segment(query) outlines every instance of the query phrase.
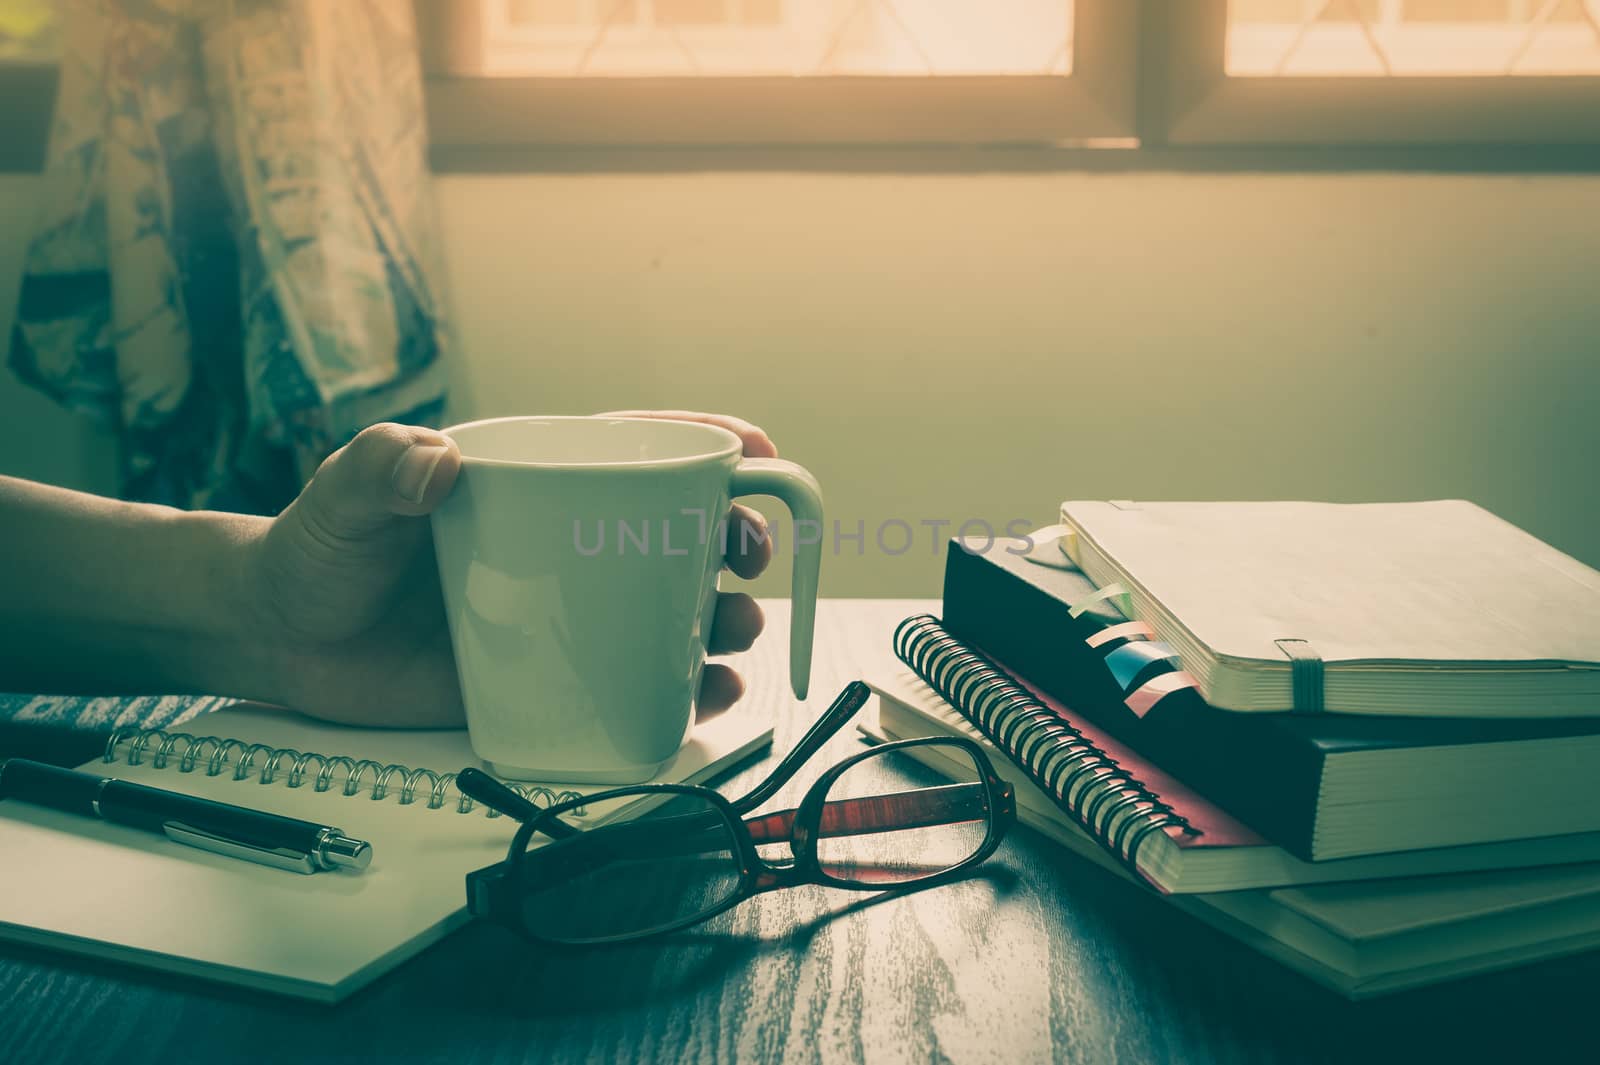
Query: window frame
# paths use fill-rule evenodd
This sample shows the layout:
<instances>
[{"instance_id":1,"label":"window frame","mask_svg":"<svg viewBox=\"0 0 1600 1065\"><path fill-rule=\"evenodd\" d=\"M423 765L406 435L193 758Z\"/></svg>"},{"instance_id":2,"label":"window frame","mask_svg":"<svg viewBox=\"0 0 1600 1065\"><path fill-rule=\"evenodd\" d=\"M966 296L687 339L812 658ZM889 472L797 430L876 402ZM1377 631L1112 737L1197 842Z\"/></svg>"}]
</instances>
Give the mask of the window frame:
<instances>
[{"instance_id":1,"label":"window frame","mask_svg":"<svg viewBox=\"0 0 1600 1065\"><path fill-rule=\"evenodd\" d=\"M873 172L1199 171L1203 172L1393 170L1513 173L1600 173L1600 77L1227 78L1223 71L1227 0L1078 0L1072 74L1040 77L612 78L508 78L477 75L477 0L414 0L423 50L432 165L439 172L794 170ZM59 70L55 62L5 61L0 70L0 173L35 173L43 167Z\"/></svg>"}]
</instances>

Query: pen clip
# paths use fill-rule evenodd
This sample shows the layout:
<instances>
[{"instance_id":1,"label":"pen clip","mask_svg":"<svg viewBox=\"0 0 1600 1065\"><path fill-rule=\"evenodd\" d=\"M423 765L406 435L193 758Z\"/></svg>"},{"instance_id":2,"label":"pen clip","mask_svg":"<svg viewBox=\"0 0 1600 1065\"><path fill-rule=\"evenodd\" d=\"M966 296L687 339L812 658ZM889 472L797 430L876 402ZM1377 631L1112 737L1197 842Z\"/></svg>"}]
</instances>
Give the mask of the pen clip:
<instances>
[{"instance_id":1,"label":"pen clip","mask_svg":"<svg viewBox=\"0 0 1600 1065\"><path fill-rule=\"evenodd\" d=\"M166 822L163 826L164 833L173 840L182 844L234 858L247 860L274 867L304 874L313 874L319 870L313 856L302 851L286 848L276 849L257 847L210 833L176 822Z\"/></svg>"}]
</instances>

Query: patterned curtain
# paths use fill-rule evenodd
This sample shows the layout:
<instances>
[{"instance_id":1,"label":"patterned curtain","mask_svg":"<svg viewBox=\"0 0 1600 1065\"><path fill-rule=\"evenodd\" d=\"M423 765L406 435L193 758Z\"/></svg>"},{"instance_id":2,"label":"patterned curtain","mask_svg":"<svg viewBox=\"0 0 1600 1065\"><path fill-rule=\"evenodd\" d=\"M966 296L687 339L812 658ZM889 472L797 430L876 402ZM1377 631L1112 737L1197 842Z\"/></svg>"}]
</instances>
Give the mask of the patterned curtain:
<instances>
[{"instance_id":1,"label":"patterned curtain","mask_svg":"<svg viewBox=\"0 0 1600 1065\"><path fill-rule=\"evenodd\" d=\"M9 361L21 377L68 406L107 420L120 430L124 496L180 506L273 513L284 505L323 456L368 423L388 419L432 423L442 409L444 328L412 0L67 0L64 15L62 74L37 233L29 249Z\"/></svg>"}]
</instances>

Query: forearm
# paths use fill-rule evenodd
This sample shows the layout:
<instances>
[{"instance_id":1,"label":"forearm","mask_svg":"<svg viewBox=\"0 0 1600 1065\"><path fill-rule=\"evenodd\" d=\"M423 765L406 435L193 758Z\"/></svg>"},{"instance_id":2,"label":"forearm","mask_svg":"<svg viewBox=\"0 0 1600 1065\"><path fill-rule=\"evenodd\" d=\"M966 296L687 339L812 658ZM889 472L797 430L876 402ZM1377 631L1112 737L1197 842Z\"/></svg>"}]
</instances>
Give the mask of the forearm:
<instances>
[{"instance_id":1,"label":"forearm","mask_svg":"<svg viewBox=\"0 0 1600 1065\"><path fill-rule=\"evenodd\" d=\"M248 562L267 519L209 513L189 513L163 507L117 501L0 477L0 690L48 692L215 692L270 699L271 672L251 636L252 604Z\"/></svg>"}]
</instances>

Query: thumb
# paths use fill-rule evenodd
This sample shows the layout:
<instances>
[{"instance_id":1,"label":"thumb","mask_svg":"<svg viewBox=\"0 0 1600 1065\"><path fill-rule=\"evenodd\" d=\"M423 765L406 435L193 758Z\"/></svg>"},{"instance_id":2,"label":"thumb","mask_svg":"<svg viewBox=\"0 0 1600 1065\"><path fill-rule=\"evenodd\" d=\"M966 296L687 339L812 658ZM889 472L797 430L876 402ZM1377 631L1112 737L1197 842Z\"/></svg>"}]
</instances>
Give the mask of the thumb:
<instances>
[{"instance_id":1,"label":"thumb","mask_svg":"<svg viewBox=\"0 0 1600 1065\"><path fill-rule=\"evenodd\" d=\"M427 515L447 496L460 470L460 454L453 440L433 429L382 423L368 427L323 462L296 502L326 533L342 538L372 533L397 516Z\"/></svg>"}]
</instances>

